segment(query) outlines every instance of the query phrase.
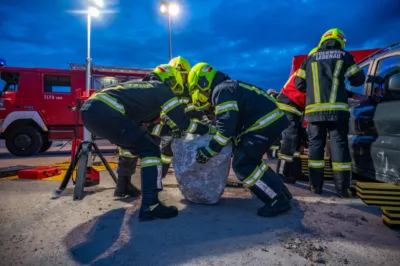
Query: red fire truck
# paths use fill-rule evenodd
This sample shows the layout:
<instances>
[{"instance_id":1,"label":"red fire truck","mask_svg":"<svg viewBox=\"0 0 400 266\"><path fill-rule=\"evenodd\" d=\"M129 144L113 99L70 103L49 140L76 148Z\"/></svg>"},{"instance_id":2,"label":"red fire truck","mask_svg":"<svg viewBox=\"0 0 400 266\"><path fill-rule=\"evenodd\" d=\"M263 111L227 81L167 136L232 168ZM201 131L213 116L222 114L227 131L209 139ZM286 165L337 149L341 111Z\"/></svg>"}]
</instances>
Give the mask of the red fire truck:
<instances>
[{"instance_id":1,"label":"red fire truck","mask_svg":"<svg viewBox=\"0 0 400 266\"><path fill-rule=\"evenodd\" d=\"M77 113L73 111L77 105L77 99L81 91L85 91L85 64L70 64L70 69L25 68L4 66L0 68L1 77L0 82L0 139L4 139L9 152L17 156L28 156L47 151L51 146L53 140L71 140L77 133L79 138L82 133L82 121L77 122L79 130L75 133ZM105 86L144 76L153 69L141 68L109 67L102 66L92 66L92 89L99 90Z\"/></svg>"}]
</instances>

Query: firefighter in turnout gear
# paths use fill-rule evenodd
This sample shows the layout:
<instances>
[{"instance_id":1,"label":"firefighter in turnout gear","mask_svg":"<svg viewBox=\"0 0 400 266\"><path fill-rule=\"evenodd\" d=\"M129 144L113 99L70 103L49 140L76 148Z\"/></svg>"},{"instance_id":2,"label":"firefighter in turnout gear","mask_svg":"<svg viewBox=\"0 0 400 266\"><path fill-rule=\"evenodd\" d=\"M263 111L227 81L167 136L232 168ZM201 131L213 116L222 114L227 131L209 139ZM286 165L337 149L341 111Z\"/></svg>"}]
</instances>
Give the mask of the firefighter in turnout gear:
<instances>
[{"instance_id":1,"label":"firefighter in turnout gear","mask_svg":"<svg viewBox=\"0 0 400 266\"><path fill-rule=\"evenodd\" d=\"M330 137L332 168L334 175L335 186L339 197L351 197L350 187L351 177L351 161L348 144L349 120L350 114L347 100L355 94L345 89L345 79L348 79L352 86L360 86L364 84L365 78L364 72L355 64L355 60L351 54L344 50L346 41L344 32L337 28L333 28L324 33L322 37L316 52L303 61L295 79L295 84L298 90L302 92L306 92L306 100L305 119L308 123L309 145L309 157L308 164L309 168L310 188L314 193L321 194L324 181L324 149L328 132Z\"/></svg>"},{"instance_id":2,"label":"firefighter in turnout gear","mask_svg":"<svg viewBox=\"0 0 400 266\"><path fill-rule=\"evenodd\" d=\"M200 121L202 118L202 112L195 109L192 103L187 84L187 78L190 68L190 63L184 58L180 56L172 59L168 64L178 70L182 78L183 84L183 91L175 92L176 95L183 106L186 114L188 117L196 121ZM161 138L161 149L162 171L162 175L163 179L167 174L169 168L173 158L173 153L171 145L172 144L173 136L171 135L166 135ZM163 114L162 116L163 123L171 128L174 132L178 132L178 128L171 120L167 115Z\"/></svg>"},{"instance_id":3,"label":"firefighter in turnout gear","mask_svg":"<svg viewBox=\"0 0 400 266\"><path fill-rule=\"evenodd\" d=\"M217 128L217 132L207 147L198 148L196 159L198 163L204 164L210 159L221 151L231 140L236 143L233 153L232 167L237 176L265 205L258 209L258 215L268 217L277 215L290 209L290 201L292 197L279 175L274 172L270 167L261 160L263 156L272 144L280 135L282 131L288 126L288 122L284 114L266 92L254 86L240 81L232 80L225 74L216 70L210 65L206 63L198 63L191 70L188 77L188 83L193 93L193 102L196 108L212 110L215 114Z\"/></svg>"},{"instance_id":4,"label":"firefighter in turnout gear","mask_svg":"<svg viewBox=\"0 0 400 266\"><path fill-rule=\"evenodd\" d=\"M305 93L298 91L294 83L298 71L297 69L290 77L282 89L277 99L277 104L279 107L285 114L290 123L288 127L282 133L282 140L277 167L278 173L282 175L286 183L294 183L298 180L303 180L305 179L301 169L300 149L301 143L301 138L303 134L302 120L305 107L305 103L306 97ZM317 47L310 51L309 56L316 52Z\"/></svg>"},{"instance_id":5,"label":"firefighter in turnout gear","mask_svg":"<svg viewBox=\"0 0 400 266\"><path fill-rule=\"evenodd\" d=\"M158 144L153 140L148 132L141 127L145 123L155 121L163 110L171 120L184 131L202 135L210 132L211 126L204 125L191 120L185 115L184 110L172 90L183 90L183 85L180 74L172 66L164 64L155 68L153 72L142 80L135 80L115 85L93 94L84 104L81 109L82 120L85 127L95 135L106 139L140 158L141 164L142 192L142 204L139 214L139 220L150 220L159 218L163 219L177 216L178 212L177 207L164 205L159 201L158 192L162 189L161 170L161 153Z\"/></svg>"}]
</instances>

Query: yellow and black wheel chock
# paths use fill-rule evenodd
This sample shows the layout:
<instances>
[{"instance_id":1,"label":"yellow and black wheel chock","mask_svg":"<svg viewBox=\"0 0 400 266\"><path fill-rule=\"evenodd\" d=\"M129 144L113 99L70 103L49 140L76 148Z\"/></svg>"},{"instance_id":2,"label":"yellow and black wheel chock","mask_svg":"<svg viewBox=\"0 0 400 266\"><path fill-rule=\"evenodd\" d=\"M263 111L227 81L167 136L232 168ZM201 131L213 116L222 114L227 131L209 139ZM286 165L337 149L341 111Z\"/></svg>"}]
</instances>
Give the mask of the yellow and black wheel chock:
<instances>
[{"instance_id":1,"label":"yellow and black wheel chock","mask_svg":"<svg viewBox=\"0 0 400 266\"><path fill-rule=\"evenodd\" d=\"M356 187L356 191L357 195L364 203L368 205L377 206L381 207L383 212L382 217L383 223L390 228L400 228L400 186L392 184L387 183L365 182L357 182Z\"/></svg>"}]
</instances>

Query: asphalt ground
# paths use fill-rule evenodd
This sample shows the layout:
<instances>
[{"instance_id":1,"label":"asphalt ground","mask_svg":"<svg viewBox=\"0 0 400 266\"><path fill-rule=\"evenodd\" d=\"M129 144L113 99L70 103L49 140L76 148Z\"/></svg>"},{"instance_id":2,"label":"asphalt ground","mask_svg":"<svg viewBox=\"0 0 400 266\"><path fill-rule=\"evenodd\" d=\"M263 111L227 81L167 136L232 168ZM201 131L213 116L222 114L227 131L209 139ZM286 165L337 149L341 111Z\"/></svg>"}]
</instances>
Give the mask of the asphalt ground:
<instances>
[{"instance_id":1,"label":"asphalt ground","mask_svg":"<svg viewBox=\"0 0 400 266\"><path fill-rule=\"evenodd\" d=\"M307 190L307 184L302 182L288 186L294 196L291 212L274 218L261 218L256 215L256 209L262 205L246 188L226 188L219 204L211 206L193 204L184 199L176 183L172 169L164 182L165 187L160 196L166 203L176 205L180 211L179 216L173 219L148 222L138 222L139 199L128 198L118 201L111 196L115 185L106 171L102 171L100 185L87 189L87 194L82 201L72 201L72 183L58 200L51 200L52 193L58 188L62 176L43 180L24 180L13 177L0 179L0 257L1 265L212 265L390 265L400 266L400 232L386 227L382 221L379 207L367 206L358 198L343 200L333 196L333 185L327 181L324 195L316 196ZM69 153L54 152L23 159L0 153L1 167L20 165L46 165L58 163L65 168L69 159ZM107 153L106 159L114 166L117 159L115 153ZM140 186L140 170L133 177L135 185ZM268 161L272 168L277 161ZM231 171L230 180L236 180Z\"/></svg>"}]
</instances>

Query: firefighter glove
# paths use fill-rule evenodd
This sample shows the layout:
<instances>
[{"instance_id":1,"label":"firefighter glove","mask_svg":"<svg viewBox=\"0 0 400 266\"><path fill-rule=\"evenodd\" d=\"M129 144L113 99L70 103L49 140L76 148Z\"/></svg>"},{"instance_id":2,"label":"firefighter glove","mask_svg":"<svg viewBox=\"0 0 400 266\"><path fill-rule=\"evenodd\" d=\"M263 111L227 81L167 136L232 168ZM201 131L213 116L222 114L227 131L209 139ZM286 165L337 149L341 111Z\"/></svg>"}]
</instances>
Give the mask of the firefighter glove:
<instances>
[{"instance_id":1,"label":"firefighter glove","mask_svg":"<svg viewBox=\"0 0 400 266\"><path fill-rule=\"evenodd\" d=\"M201 164L204 164L208 162L208 160L212 158L213 156L209 147L202 147L197 150L196 159L197 162Z\"/></svg>"},{"instance_id":2,"label":"firefighter glove","mask_svg":"<svg viewBox=\"0 0 400 266\"><path fill-rule=\"evenodd\" d=\"M173 138L181 138L183 136L183 132L177 127L173 127L172 129L171 127L171 133Z\"/></svg>"}]
</instances>

